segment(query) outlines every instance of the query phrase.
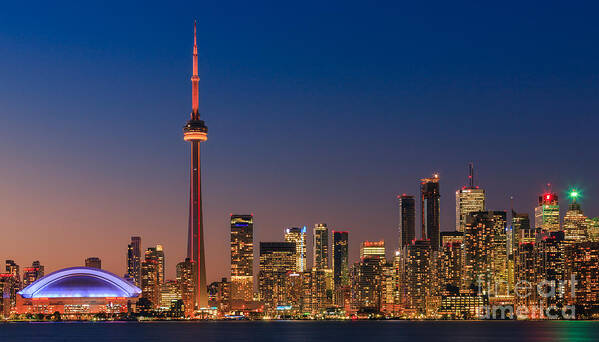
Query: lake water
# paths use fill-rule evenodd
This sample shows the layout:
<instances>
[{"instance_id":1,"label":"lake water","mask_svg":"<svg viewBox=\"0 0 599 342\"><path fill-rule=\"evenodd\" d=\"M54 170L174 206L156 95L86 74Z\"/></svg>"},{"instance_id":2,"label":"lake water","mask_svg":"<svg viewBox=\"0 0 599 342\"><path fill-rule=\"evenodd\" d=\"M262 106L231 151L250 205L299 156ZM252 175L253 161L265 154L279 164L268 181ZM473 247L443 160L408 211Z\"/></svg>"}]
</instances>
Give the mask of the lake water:
<instances>
[{"instance_id":1,"label":"lake water","mask_svg":"<svg viewBox=\"0 0 599 342\"><path fill-rule=\"evenodd\" d=\"M599 322L581 321L448 321L247 321L227 322L218 321L214 322L158 322L138 323L134 322L70 323L0 323L0 341L82 341L86 342L107 341L195 341L311 341L406 341L417 342L440 341L462 342L503 341L599 341Z\"/></svg>"}]
</instances>

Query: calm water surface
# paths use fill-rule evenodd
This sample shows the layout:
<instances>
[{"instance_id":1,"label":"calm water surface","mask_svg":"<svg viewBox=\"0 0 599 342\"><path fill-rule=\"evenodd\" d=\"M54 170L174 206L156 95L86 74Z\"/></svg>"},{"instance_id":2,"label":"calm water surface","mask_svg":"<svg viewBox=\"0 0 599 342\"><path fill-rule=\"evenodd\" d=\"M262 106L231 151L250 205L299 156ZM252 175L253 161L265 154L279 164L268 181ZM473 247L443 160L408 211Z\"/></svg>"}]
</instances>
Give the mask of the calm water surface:
<instances>
[{"instance_id":1,"label":"calm water surface","mask_svg":"<svg viewBox=\"0 0 599 342\"><path fill-rule=\"evenodd\" d=\"M445 341L459 342L469 341L599 341L599 322L520 322L516 321L486 322L381 321L312 321L290 321L256 322L187 322L117 323L113 322L103 323L6 323L0 324L0 341L82 341L86 342L107 341L247 341L408 341L414 342Z\"/></svg>"}]
</instances>

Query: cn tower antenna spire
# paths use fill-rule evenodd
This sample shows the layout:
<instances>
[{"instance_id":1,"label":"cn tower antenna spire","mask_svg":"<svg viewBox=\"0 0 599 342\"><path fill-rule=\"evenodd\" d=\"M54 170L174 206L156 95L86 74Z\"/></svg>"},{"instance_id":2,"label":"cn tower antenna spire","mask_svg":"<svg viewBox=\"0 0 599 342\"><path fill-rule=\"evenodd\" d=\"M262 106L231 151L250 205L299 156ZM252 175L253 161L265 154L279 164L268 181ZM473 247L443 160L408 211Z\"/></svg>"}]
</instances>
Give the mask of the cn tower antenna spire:
<instances>
[{"instance_id":1,"label":"cn tower antenna spire","mask_svg":"<svg viewBox=\"0 0 599 342\"><path fill-rule=\"evenodd\" d=\"M193 73L191 78L192 84L192 111L191 118L195 120L199 120L199 85L198 64L197 43L196 22L194 19L194 34L193 57Z\"/></svg>"},{"instance_id":2,"label":"cn tower antenna spire","mask_svg":"<svg viewBox=\"0 0 599 342\"><path fill-rule=\"evenodd\" d=\"M469 177L468 175L469 182L469 186L470 188L474 188L474 183L475 185L474 178L474 166L472 162L470 162L469 165Z\"/></svg>"},{"instance_id":3,"label":"cn tower antenna spire","mask_svg":"<svg viewBox=\"0 0 599 342\"><path fill-rule=\"evenodd\" d=\"M206 282L206 269L204 241L201 177L200 148L200 143L207 140L207 128L204 121L200 119L199 108L199 83L198 68L196 22L194 21L193 73L191 78L192 84L192 109L191 118L183 128L184 140L191 143L190 187L187 256L193 264L193 284L194 290L193 303L186 303L186 309L198 309L208 307L208 300Z\"/></svg>"}]
</instances>

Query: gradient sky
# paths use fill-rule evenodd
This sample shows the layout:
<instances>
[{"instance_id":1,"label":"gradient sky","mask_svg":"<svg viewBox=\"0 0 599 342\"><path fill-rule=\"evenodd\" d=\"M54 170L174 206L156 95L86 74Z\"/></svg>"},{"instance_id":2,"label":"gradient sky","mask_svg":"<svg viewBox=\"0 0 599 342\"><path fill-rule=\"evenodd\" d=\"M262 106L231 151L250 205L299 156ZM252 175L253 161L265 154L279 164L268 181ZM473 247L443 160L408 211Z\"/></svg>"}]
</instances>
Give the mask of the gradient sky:
<instances>
[{"instance_id":1,"label":"gradient sky","mask_svg":"<svg viewBox=\"0 0 599 342\"><path fill-rule=\"evenodd\" d=\"M107 270L124 274L126 248L130 235L141 235L143 248L159 243L165 246L168 277L174 277L174 265L186 256L189 147L182 139L182 128L191 111L192 20L198 19L200 66L200 111L209 128L209 141L203 145L203 177L208 281L229 275L229 213L255 213L255 241L282 241L283 228L325 222L333 229L350 230L350 260L357 260L360 241L386 239L389 253L397 247L397 193L418 194L419 180L437 170L441 176L442 231L455 227L455 190L466 183L467 162L475 162L480 186L487 190L489 209L508 210L512 194L517 211L531 212L539 193L549 181L565 202L564 190L573 185L583 189L582 207L589 216L599 216L598 152L599 102L599 5L591 2L504 2L488 5L457 1L414 3L348 1L279 3L235 2L146 2L132 5L121 3L5 2L0 18L0 259L14 259L23 266L39 259L50 270L82 264L85 257L99 256Z\"/></svg>"}]
</instances>

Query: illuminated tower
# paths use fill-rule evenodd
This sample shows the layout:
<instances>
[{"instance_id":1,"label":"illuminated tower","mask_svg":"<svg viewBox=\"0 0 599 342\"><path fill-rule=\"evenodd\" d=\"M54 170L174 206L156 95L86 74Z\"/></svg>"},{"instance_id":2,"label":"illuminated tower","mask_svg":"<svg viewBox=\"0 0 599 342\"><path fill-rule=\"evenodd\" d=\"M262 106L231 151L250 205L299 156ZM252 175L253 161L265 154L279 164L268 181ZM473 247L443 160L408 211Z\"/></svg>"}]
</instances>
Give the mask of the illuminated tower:
<instances>
[{"instance_id":1,"label":"illuminated tower","mask_svg":"<svg viewBox=\"0 0 599 342\"><path fill-rule=\"evenodd\" d=\"M490 284L498 284L497 291L506 291L505 286L507 284L508 278L506 219L507 215L505 211L483 211L470 213L467 217L464 233L463 275L462 279L464 287L468 288L472 284L477 284L479 280L484 281ZM497 292L504 294L506 292Z\"/></svg>"},{"instance_id":2,"label":"illuminated tower","mask_svg":"<svg viewBox=\"0 0 599 342\"><path fill-rule=\"evenodd\" d=\"M439 250L440 244L440 202L439 179L439 174L434 174L432 178L427 178L421 179L421 225L422 223L421 233L422 239L431 241L431 246L433 251Z\"/></svg>"},{"instance_id":3,"label":"illuminated tower","mask_svg":"<svg viewBox=\"0 0 599 342\"><path fill-rule=\"evenodd\" d=\"M207 140L207 128L203 120L200 119L199 108L199 86L198 65L196 31L196 26L194 21L193 71L191 79L192 83L192 107L191 118L184 127L184 140L191 143L190 193L189 211L187 256L194 264L194 306L197 308L207 307L208 303L206 284L206 278L204 244L201 186L200 151L200 143Z\"/></svg>"},{"instance_id":4,"label":"illuminated tower","mask_svg":"<svg viewBox=\"0 0 599 342\"><path fill-rule=\"evenodd\" d=\"M464 231L466 218L470 212L485 211L485 191L477 186L475 186L474 179L474 171L473 164L470 162L469 167L468 186L465 186L461 189L456 191L456 230L462 232Z\"/></svg>"},{"instance_id":5,"label":"illuminated tower","mask_svg":"<svg viewBox=\"0 0 599 342\"><path fill-rule=\"evenodd\" d=\"M131 242L128 246L127 259L127 277L133 279L136 286L140 287L141 285L141 237L135 236L131 236Z\"/></svg>"},{"instance_id":6,"label":"illuminated tower","mask_svg":"<svg viewBox=\"0 0 599 342\"><path fill-rule=\"evenodd\" d=\"M296 272L300 273L307 271L307 257L306 238L306 234L307 228L304 226L303 228L295 227L285 229L285 242L291 242L295 243L296 249Z\"/></svg>"},{"instance_id":7,"label":"illuminated tower","mask_svg":"<svg viewBox=\"0 0 599 342\"><path fill-rule=\"evenodd\" d=\"M538 205L535 209L535 228L541 228L548 231L560 231L559 203L557 194L547 191L547 192L539 196Z\"/></svg>"},{"instance_id":8,"label":"illuminated tower","mask_svg":"<svg viewBox=\"0 0 599 342\"><path fill-rule=\"evenodd\" d=\"M231 235L231 298L237 300L251 301L253 297L253 215L231 215L230 219Z\"/></svg>"},{"instance_id":9,"label":"illuminated tower","mask_svg":"<svg viewBox=\"0 0 599 342\"><path fill-rule=\"evenodd\" d=\"M326 223L320 223L315 225L314 230L314 242L313 246L314 258L313 267L318 269L322 269L329 268L328 238L328 229Z\"/></svg>"},{"instance_id":10,"label":"illuminated tower","mask_svg":"<svg viewBox=\"0 0 599 342\"><path fill-rule=\"evenodd\" d=\"M580 205L577 201L577 199L581 194L576 190L571 190L568 196L572 199L564 218L564 223L565 241L567 245L576 243L585 242L588 240L588 218L584 215Z\"/></svg>"},{"instance_id":11,"label":"illuminated tower","mask_svg":"<svg viewBox=\"0 0 599 342\"><path fill-rule=\"evenodd\" d=\"M409 312L422 315L427 313L428 302L431 301L432 286L431 286L433 263L433 251L429 240L416 240L406 247L405 270L403 284L404 291L405 305Z\"/></svg>"}]
</instances>

